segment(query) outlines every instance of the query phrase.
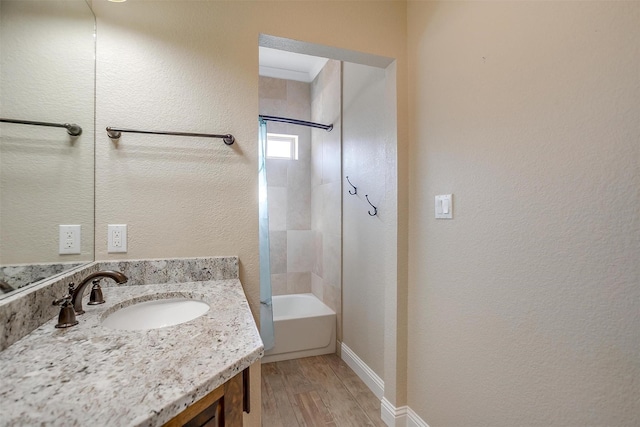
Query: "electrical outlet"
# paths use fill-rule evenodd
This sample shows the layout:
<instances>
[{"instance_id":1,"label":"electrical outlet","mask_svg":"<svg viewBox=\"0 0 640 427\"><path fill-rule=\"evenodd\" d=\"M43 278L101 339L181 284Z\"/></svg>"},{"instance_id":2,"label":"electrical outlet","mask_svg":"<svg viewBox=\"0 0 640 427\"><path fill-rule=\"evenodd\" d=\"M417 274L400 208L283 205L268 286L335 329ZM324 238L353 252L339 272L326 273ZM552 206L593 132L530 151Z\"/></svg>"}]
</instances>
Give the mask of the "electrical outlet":
<instances>
[{"instance_id":1,"label":"electrical outlet","mask_svg":"<svg viewBox=\"0 0 640 427\"><path fill-rule=\"evenodd\" d=\"M81 225L59 225L59 254L81 254Z\"/></svg>"},{"instance_id":2,"label":"electrical outlet","mask_svg":"<svg viewBox=\"0 0 640 427\"><path fill-rule=\"evenodd\" d=\"M108 227L108 253L127 253L127 224L109 224Z\"/></svg>"}]
</instances>

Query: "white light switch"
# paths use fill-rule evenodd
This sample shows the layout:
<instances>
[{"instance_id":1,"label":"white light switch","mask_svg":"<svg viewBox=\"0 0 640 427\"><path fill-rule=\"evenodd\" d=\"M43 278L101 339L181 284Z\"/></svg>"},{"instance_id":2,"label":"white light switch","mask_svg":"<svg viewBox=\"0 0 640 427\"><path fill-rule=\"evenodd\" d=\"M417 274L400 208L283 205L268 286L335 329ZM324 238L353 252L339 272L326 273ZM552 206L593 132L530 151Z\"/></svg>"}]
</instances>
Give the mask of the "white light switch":
<instances>
[{"instance_id":1,"label":"white light switch","mask_svg":"<svg viewBox=\"0 0 640 427\"><path fill-rule=\"evenodd\" d=\"M435 196L435 219L452 219L452 213L453 209L452 202L452 197L451 193L446 195L439 195Z\"/></svg>"},{"instance_id":2,"label":"white light switch","mask_svg":"<svg viewBox=\"0 0 640 427\"><path fill-rule=\"evenodd\" d=\"M450 201L448 198L444 198L442 201L442 213L445 214L446 214L450 213Z\"/></svg>"}]
</instances>

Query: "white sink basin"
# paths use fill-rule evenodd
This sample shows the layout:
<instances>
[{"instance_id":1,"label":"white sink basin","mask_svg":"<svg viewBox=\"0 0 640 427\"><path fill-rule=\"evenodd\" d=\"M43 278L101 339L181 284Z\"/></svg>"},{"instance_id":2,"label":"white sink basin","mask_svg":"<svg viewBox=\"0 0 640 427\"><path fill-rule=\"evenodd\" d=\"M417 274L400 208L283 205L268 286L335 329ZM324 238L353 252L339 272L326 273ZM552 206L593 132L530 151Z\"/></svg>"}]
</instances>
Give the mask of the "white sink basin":
<instances>
[{"instance_id":1,"label":"white sink basin","mask_svg":"<svg viewBox=\"0 0 640 427\"><path fill-rule=\"evenodd\" d=\"M116 311L103 320L102 324L110 328L125 330L144 330L160 328L180 324L197 318L209 311L210 306L203 301L185 298L174 298L170 299L161 299L143 302L131 306L125 307Z\"/></svg>"}]
</instances>

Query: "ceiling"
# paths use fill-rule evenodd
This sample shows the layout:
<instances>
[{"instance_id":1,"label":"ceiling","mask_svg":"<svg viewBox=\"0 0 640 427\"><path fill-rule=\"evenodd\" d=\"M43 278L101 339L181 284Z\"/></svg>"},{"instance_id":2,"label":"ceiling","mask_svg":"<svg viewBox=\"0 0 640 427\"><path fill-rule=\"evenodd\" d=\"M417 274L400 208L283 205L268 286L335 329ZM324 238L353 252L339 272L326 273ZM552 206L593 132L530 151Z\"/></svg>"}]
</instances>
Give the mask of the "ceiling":
<instances>
[{"instance_id":1,"label":"ceiling","mask_svg":"<svg viewBox=\"0 0 640 427\"><path fill-rule=\"evenodd\" d=\"M259 75L262 76L282 79L299 81L308 83L312 82L324 66L329 59L259 46Z\"/></svg>"}]
</instances>

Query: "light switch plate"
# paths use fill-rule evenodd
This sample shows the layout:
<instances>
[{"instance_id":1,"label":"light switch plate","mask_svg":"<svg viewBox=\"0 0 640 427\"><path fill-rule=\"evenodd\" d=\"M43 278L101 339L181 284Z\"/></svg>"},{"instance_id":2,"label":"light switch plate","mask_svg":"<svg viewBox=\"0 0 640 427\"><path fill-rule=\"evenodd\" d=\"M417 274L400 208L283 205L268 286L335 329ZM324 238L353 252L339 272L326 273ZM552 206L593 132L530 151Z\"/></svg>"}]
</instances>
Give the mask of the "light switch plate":
<instances>
[{"instance_id":1,"label":"light switch plate","mask_svg":"<svg viewBox=\"0 0 640 427\"><path fill-rule=\"evenodd\" d=\"M453 208L452 199L452 194L447 194L445 195L439 195L435 196L435 219L452 219Z\"/></svg>"}]
</instances>

